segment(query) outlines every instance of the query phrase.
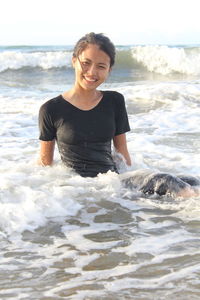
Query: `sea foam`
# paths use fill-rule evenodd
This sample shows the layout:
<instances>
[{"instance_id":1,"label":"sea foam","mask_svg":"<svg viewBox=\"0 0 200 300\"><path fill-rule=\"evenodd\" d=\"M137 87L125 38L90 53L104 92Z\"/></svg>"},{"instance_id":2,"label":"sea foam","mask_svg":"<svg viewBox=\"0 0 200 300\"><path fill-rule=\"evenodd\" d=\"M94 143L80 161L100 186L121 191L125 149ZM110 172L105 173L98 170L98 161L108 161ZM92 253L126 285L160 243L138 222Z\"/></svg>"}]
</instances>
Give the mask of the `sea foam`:
<instances>
[{"instance_id":1,"label":"sea foam","mask_svg":"<svg viewBox=\"0 0 200 300\"><path fill-rule=\"evenodd\" d=\"M174 47L164 46L138 46L132 48L132 55L135 60L140 63L145 67L146 67L148 71L157 73L165 75L173 73L179 73L191 75L196 75L200 73L200 48L196 49L199 51L194 51L193 48L191 50L187 49Z\"/></svg>"}]
</instances>

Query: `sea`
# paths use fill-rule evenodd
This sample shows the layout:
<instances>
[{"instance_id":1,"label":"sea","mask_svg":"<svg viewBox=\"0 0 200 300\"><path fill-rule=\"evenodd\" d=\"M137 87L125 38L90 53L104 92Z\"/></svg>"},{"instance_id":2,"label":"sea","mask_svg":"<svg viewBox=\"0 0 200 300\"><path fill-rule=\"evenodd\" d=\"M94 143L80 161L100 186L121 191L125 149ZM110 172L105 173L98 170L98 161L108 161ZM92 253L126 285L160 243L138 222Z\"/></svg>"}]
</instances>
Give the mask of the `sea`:
<instances>
[{"instance_id":1,"label":"sea","mask_svg":"<svg viewBox=\"0 0 200 300\"><path fill-rule=\"evenodd\" d=\"M99 174L96 178L83 178L63 166L56 147L54 165L50 167L42 167L37 164L39 147L38 110L43 103L69 89L74 83L74 71L71 64L73 46L0 46L0 53L0 295L0 299L27 300L58 300L62 299L77 300L200 300L200 197L183 198L166 196L144 195L139 190L129 188L123 185L116 173ZM160 172L166 172L174 175L183 174L200 177L200 45L118 45L117 50L116 62L107 81L98 89L105 90L116 90L124 95L131 129L127 134L127 142L133 165L129 168L121 161L118 166L120 173L142 169L148 169Z\"/></svg>"}]
</instances>

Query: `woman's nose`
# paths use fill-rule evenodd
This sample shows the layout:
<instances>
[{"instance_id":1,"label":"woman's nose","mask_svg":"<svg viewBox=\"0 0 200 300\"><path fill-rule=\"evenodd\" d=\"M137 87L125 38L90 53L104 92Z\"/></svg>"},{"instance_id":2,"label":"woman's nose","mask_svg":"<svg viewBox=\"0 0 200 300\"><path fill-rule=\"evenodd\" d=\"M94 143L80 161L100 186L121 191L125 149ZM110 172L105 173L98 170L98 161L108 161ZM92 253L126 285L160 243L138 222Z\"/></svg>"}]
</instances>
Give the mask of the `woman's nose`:
<instances>
[{"instance_id":1,"label":"woman's nose","mask_svg":"<svg viewBox=\"0 0 200 300\"><path fill-rule=\"evenodd\" d=\"M90 64L92 65L88 66L87 71L87 73L91 75L95 75L96 73L96 66L94 64Z\"/></svg>"}]
</instances>

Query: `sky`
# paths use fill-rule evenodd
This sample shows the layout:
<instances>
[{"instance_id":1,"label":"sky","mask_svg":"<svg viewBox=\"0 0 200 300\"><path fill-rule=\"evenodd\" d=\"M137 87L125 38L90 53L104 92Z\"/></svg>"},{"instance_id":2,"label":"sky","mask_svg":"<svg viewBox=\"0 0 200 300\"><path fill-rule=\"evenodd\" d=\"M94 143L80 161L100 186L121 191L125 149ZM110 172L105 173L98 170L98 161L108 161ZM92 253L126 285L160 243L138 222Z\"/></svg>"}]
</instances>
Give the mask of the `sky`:
<instances>
[{"instance_id":1,"label":"sky","mask_svg":"<svg viewBox=\"0 0 200 300\"><path fill-rule=\"evenodd\" d=\"M81 37L89 32L104 33L117 45L150 44L200 44L200 20L199 16L200 6L200 0L95 0L10 0L0 0L1 13L0 22L0 45L73 45Z\"/></svg>"}]
</instances>

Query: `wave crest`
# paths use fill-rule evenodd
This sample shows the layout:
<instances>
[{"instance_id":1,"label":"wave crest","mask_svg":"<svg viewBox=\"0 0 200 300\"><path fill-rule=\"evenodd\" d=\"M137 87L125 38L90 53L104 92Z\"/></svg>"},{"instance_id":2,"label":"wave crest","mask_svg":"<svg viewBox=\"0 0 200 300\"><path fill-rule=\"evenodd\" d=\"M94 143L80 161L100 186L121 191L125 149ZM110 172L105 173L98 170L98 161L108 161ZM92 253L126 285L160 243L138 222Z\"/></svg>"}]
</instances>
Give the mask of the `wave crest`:
<instances>
[{"instance_id":1,"label":"wave crest","mask_svg":"<svg viewBox=\"0 0 200 300\"><path fill-rule=\"evenodd\" d=\"M179 73L191 75L198 75L200 72L200 47L192 48L183 48L164 46L138 46L132 48L132 56L135 61L146 67L148 71L158 73L163 75L167 75L173 73Z\"/></svg>"},{"instance_id":2,"label":"wave crest","mask_svg":"<svg viewBox=\"0 0 200 300\"><path fill-rule=\"evenodd\" d=\"M43 69L59 68L64 67L70 67L71 65L71 56L70 52L59 51L37 52L27 53L21 52L5 51L0 53L0 72L2 72L8 69L12 69L17 70L25 67L32 68L36 67L40 67Z\"/></svg>"},{"instance_id":3,"label":"wave crest","mask_svg":"<svg viewBox=\"0 0 200 300\"><path fill-rule=\"evenodd\" d=\"M116 67L118 70L123 69L137 70L141 72L146 72L156 73L164 75L177 74L195 75L195 76L200 74L200 47L190 47L160 46L156 45L150 46L129 46L117 47ZM28 48L25 52L24 49L17 49L13 51L9 49L0 52L0 72L8 70L18 70L22 68L28 68L30 69L39 67L43 69L62 68L71 68L72 66L71 62L72 52L71 50L52 50L51 47L42 50L39 48L35 47L31 53Z\"/></svg>"}]
</instances>

